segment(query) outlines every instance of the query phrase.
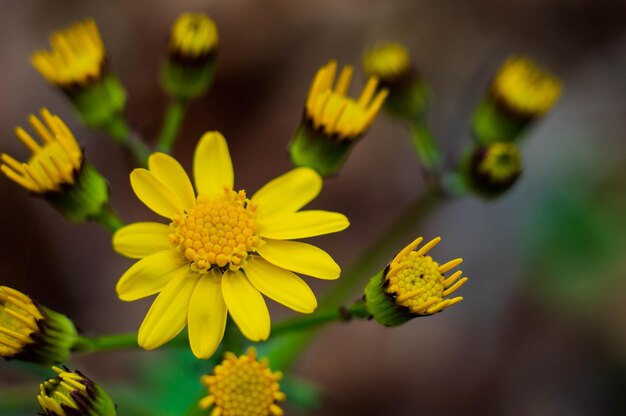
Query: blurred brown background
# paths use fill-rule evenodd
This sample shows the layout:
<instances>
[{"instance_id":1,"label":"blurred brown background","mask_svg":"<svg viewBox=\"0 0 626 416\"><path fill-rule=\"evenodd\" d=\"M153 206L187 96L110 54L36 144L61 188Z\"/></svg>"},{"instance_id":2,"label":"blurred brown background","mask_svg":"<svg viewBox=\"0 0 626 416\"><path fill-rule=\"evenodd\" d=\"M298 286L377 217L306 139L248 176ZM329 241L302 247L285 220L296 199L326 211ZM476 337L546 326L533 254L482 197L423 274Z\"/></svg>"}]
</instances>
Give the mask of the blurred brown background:
<instances>
[{"instance_id":1,"label":"blurred brown background","mask_svg":"<svg viewBox=\"0 0 626 416\"><path fill-rule=\"evenodd\" d=\"M300 119L308 85L317 68L332 58L358 67L353 93L364 84L360 64L363 51L375 41L393 40L405 43L436 96L429 114L435 132L451 161L456 160L468 138L467 119L498 64L511 53L528 54L560 76L566 86L561 100L544 121L536 125L524 147L526 172L511 193L491 204L468 197L443 207L407 235L442 236L443 242L432 254L441 261L461 255L470 282L460 291L466 301L444 313L388 330L369 321L333 326L324 331L298 365L296 374L320 384L325 392L323 407L315 415L551 415L626 414L626 357L626 266L620 216L624 212L626 100L626 3L608 0L408 1L306 1L266 0L61 2L4 0L0 20L0 150L23 159L27 155L12 133L15 125L25 125L28 114L45 106L65 120L86 149L87 156L111 182L113 205L126 221L144 220L152 215L131 193L128 176L133 163L105 136L80 126L63 96L49 86L29 64L30 52L47 45L48 34L86 16L96 18L114 69L129 91L128 120L150 141L156 136L167 101L158 86L158 68L164 57L169 27L182 11L204 11L216 20L221 34L217 82L206 97L191 104L174 154L189 170L194 144L205 130L220 130L228 139L239 187L252 191L290 168L285 146ZM150 301L123 303L116 298L114 284L131 262L112 252L109 232L96 225L71 225L49 207L2 176L0 180L0 226L2 230L0 283L20 289L44 304L69 315L87 333L100 334L138 329ZM346 213L352 224L348 231L315 240L344 267L423 190L418 166L404 129L382 115L355 149L339 176L329 180L313 206ZM79 358L81 369L107 384L130 376L126 364L142 354L119 352ZM37 384L12 365L0 363L0 390ZM273 304L273 319L290 313ZM389 246L390 256L411 239ZM333 283L312 282L318 293ZM590 220L591 233L579 233ZM569 214L572 221L554 225ZM600 203L604 211L592 212Z\"/></svg>"}]
</instances>

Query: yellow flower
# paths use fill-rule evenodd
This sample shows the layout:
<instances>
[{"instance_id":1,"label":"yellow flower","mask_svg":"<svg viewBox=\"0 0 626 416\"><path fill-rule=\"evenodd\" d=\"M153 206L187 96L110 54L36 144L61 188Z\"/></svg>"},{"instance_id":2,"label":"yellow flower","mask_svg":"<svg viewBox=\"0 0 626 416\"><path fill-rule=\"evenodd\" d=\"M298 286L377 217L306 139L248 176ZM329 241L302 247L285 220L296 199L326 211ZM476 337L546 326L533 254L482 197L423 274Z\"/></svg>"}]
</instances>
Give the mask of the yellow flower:
<instances>
[{"instance_id":1,"label":"yellow flower","mask_svg":"<svg viewBox=\"0 0 626 416\"><path fill-rule=\"evenodd\" d=\"M0 357L44 364L50 364L64 361L69 357L70 351L77 338L77 334L73 323L65 316L37 304L24 294L14 289L4 286L0 286Z\"/></svg>"},{"instance_id":2,"label":"yellow flower","mask_svg":"<svg viewBox=\"0 0 626 416\"><path fill-rule=\"evenodd\" d=\"M476 169L479 174L487 176L493 183L507 183L521 174L522 168L521 154L515 144L506 142L496 142L489 145L483 152L482 157L478 160Z\"/></svg>"},{"instance_id":3,"label":"yellow flower","mask_svg":"<svg viewBox=\"0 0 626 416\"><path fill-rule=\"evenodd\" d=\"M386 43L374 47L367 51L363 59L363 63L365 72L368 76L375 76L382 80L391 81L403 76L411 70L411 61L407 50L403 45L396 43Z\"/></svg>"},{"instance_id":4,"label":"yellow flower","mask_svg":"<svg viewBox=\"0 0 626 416\"><path fill-rule=\"evenodd\" d=\"M446 298L469 280L465 277L459 279L462 273L458 271L446 278L444 274L462 263L462 259L458 258L441 265L425 254L442 240L438 236L420 248L417 248L423 239L419 237L397 254L386 269L371 279L366 289L366 302L368 309L374 318L385 325L392 326L399 325L417 316L431 315L462 301L463 297Z\"/></svg>"},{"instance_id":5,"label":"yellow flower","mask_svg":"<svg viewBox=\"0 0 626 416\"><path fill-rule=\"evenodd\" d=\"M115 416L116 412L115 405L108 394L90 379L80 372L56 367L51 367L58 375L54 378L48 379L40 385L40 392L37 398L44 416Z\"/></svg>"},{"instance_id":6,"label":"yellow flower","mask_svg":"<svg viewBox=\"0 0 626 416\"><path fill-rule=\"evenodd\" d=\"M561 84L557 78L540 68L530 59L523 57L515 56L509 58L500 68L492 84L492 92L510 109L516 113L531 117L542 115L551 109L559 98L561 91Z\"/></svg>"},{"instance_id":7,"label":"yellow flower","mask_svg":"<svg viewBox=\"0 0 626 416\"><path fill-rule=\"evenodd\" d=\"M370 77L360 97L356 100L346 95L353 72L352 66L344 66L333 88L337 66L336 61L332 61L318 71L310 88L306 104L306 115L315 128L322 130L327 135L334 136L341 140L348 139L353 139L364 134L374 120L384 102L389 91L382 90L376 94L378 79L374 77Z\"/></svg>"},{"instance_id":8,"label":"yellow flower","mask_svg":"<svg viewBox=\"0 0 626 416\"><path fill-rule=\"evenodd\" d=\"M283 377L281 372L272 372L268 365L267 359L257 360L255 348L249 348L247 353L238 357L230 352L226 352L224 361L214 369L214 375L207 375L202 377L201 381L209 389L209 395L201 400L199 404L202 409L213 408L210 416L278 416L283 415L283 410L276 404L285 400L286 396L280 389L279 380Z\"/></svg>"},{"instance_id":9,"label":"yellow flower","mask_svg":"<svg viewBox=\"0 0 626 416\"><path fill-rule=\"evenodd\" d=\"M39 50L33 54L31 60L32 64L42 75L47 81L60 87L68 89L74 86L82 86L100 78L105 68L105 49L95 22L92 18L81 22L77 22L67 29L55 33L50 37L51 51Z\"/></svg>"},{"instance_id":10,"label":"yellow flower","mask_svg":"<svg viewBox=\"0 0 626 416\"><path fill-rule=\"evenodd\" d=\"M32 156L28 159L27 163L21 163L7 154L2 154L2 162L1 169L3 173L15 182L30 191L39 194L60 191L64 186L74 184L76 175L83 162L83 154L74 136L62 120L57 116L52 114L46 109L42 109L41 114L44 124L35 115L30 115L29 122L40 138L43 143L39 143L21 127L16 128L15 133L25 146L32 152Z\"/></svg>"},{"instance_id":11,"label":"yellow flower","mask_svg":"<svg viewBox=\"0 0 626 416\"><path fill-rule=\"evenodd\" d=\"M196 193L186 173L177 161L168 155L156 153L149 158L149 170L135 169L131 174L131 184L139 199L156 213L168 219L169 225L148 222L132 224L119 230L113 237L114 248L125 256L141 259L123 275L117 285L117 293L122 300L131 301L159 293L139 330L138 341L143 348L154 349L173 338L188 324L191 349L197 357L206 358L212 355L222 339L228 312L245 336L254 342L268 339L270 328L269 312L261 293L299 312L310 313L317 307L316 299L310 288L295 272L323 279L336 279L341 269L327 253L312 245L286 240L310 237L341 231L350 224L343 214L316 210L298 211L320 193L322 180L313 170L306 168L295 169L271 181L249 198L244 190L235 191L232 164L225 139L218 132L209 132L202 137L196 148L193 165Z\"/></svg>"},{"instance_id":12,"label":"yellow flower","mask_svg":"<svg viewBox=\"0 0 626 416\"><path fill-rule=\"evenodd\" d=\"M184 13L176 20L171 33L169 47L172 54L186 58L197 58L208 55L216 49L218 44L218 31L214 21L204 14L198 13Z\"/></svg>"}]
</instances>

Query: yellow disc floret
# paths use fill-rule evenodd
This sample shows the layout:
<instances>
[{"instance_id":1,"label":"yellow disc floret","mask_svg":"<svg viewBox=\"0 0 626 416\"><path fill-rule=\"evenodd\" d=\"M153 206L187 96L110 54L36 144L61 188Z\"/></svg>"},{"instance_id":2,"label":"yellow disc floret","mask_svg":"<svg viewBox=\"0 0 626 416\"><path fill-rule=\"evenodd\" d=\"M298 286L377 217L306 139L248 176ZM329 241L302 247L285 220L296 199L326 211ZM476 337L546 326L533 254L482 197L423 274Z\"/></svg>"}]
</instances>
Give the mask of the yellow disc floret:
<instances>
[{"instance_id":1,"label":"yellow disc floret","mask_svg":"<svg viewBox=\"0 0 626 416\"><path fill-rule=\"evenodd\" d=\"M500 98L513 110L528 116L539 116L550 110L559 98L561 91L561 84L557 78L537 66L532 60L522 57L510 57L500 68L492 84L492 91Z\"/></svg>"},{"instance_id":2,"label":"yellow disc floret","mask_svg":"<svg viewBox=\"0 0 626 416\"><path fill-rule=\"evenodd\" d=\"M440 241L439 237L435 238L418 250L417 246L422 242L421 236L401 251L392 261L386 274L386 292L394 298L396 304L407 308L413 313L421 315L429 315L440 311L461 301L463 297L457 297L450 299L444 298L454 292L467 281L466 277L459 280L462 272L458 271L449 277L445 278L444 273L457 266L461 263L462 259L455 259L441 266L430 257L425 254Z\"/></svg>"},{"instance_id":3,"label":"yellow disc floret","mask_svg":"<svg viewBox=\"0 0 626 416\"><path fill-rule=\"evenodd\" d=\"M266 359L257 360L256 351L251 347L246 354L239 357L229 352L225 354L225 360L214 369L214 375L207 375L202 377L201 381L209 389L209 395L199 402L200 407L204 409L214 407L211 416L278 416L283 414L282 409L276 404L285 400L286 396L280 389L279 381L282 377L281 372L272 372Z\"/></svg>"},{"instance_id":4,"label":"yellow disc floret","mask_svg":"<svg viewBox=\"0 0 626 416\"><path fill-rule=\"evenodd\" d=\"M68 88L77 85L84 85L93 80L100 78L104 69L105 49L95 22L92 18L81 22L77 22L67 29L54 33L49 40L52 47L51 51L41 50L34 53L31 58L31 63L42 75L47 81L64 88Z\"/></svg>"},{"instance_id":5,"label":"yellow disc floret","mask_svg":"<svg viewBox=\"0 0 626 416\"><path fill-rule=\"evenodd\" d=\"M363 62L365 73L369 76L376 76L382 80L392 80L407 73L411 67L411 61L407 50L403 45L395 43L386 43L374 47L366 52Z\"/></svg>"},{"instance_id":6,"label":"yellow disc floret","mask_svg":"<svg viewBox=\"0 0 626 416\"><path fill-rule=\"evenodd\" d=\"M23 187L35 193L42 193L59 191L64 184L74 184L76 170L80 169L83 162L83 154L72 133L60 118L50 113L47 109L42 109L41 114L45 124L32 114L29 118L29 122L42 140L40 144L21 127L15 128L16 135L32 153L27 163L22 163L6 154L2 154L2 162L1 169L4 174Z\"/></svg>"},{"instance_id":7,"label":"yellow disc floret","mask_svg":"<svg viewBox=\"0 0 626 416\"><path fill-rule=\"evenodd\" d=\"M29 297L20 292L5 286L0 286L0 357L11 358L23 351L24 347L28 346L34 342L32 335L40 330L36 322L44 317Z\"/></svg>"},{"instance_id":8,"label":"yellow disc floret","mask_svg":"<svg viewBox=\"0 0 626 416\"><path fill-rule=\"evenodd\" d=\"M365 133L377 115L388 93L386 89L376 93L378 82L376 77L370 77L358 101L346 95L352 75L353 68L349 66L344 66L333 89L337 65L336 61L332 61L318 71L311 86L306 103L306 115L316 129L322 129L325 134L338 137L340 139L353 139Z\"/></svg>"},{"instance_id":9,"label":"yellow disc floret","mask_svg":"<svg viewBox=\"0 0 626 416\"><path fill-rule=\"evenodd\" d=\"M194 58L206 55L213 51L217 47L218 41L218 33L217 28L213 20L203 14L189 13L183 13L176 21L172 29L170 40L170 51L183 57Z\"/></svg>"},{"instance_id":10,"label":"yellow disc floret","mask_svg":"<svg viewBox=\"0 0 626 416\"><path fill-rule=\"evenodd\" d=\"M181 251L187 260L192 263L192 269L199 272L206 272L213 266L235 270L245 267L248 254L255 251L263 242L256 233L257 225L255 220L256 214L256 207L246 196L245 191L236 192L230 189L225 189L223 194L213 199L208 199L202 196L198 197L195 207L191 209L183 216L174 218L171 227L173 231L170 235L171 246Z\"/></svg>"},{"instance_id":11,"label":"yellow disc floret","mask_svg":"<svg viewBox=\"0 0 626 416\"><path fill-rule=\"evenodd\" d=\"M522 168L522 162L520 152L515 144L502 142L498 142L489 145L483 158L479 163L477 167L478 172L487 176L492 182L505 183L510 181L520 175Z\"/></svg>"}]
</instances>

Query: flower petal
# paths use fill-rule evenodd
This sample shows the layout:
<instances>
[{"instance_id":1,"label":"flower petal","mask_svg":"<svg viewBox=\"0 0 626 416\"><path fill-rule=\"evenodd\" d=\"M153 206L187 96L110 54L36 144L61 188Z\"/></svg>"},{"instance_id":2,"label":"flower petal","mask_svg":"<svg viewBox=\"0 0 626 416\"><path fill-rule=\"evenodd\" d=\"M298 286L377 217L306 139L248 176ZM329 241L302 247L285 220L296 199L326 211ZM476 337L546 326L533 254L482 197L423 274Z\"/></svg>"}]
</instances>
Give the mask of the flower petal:
<instances>
[{"instance_id":1,"label":"flower petal","mask_svg":"<svg viewBox=\"0 0 626 416\"><path fill-rule=\"evenodd\" d=\"M349 221L343 214L332 212L317 210L309 210L289 214L279 215L259 222L257 232L259 236L276 239L293 239L304 238L327 234L341 231L349 226Z\"/></svg>"},{"instance_id":2,"label":"flower petal","mask_svg":"<svg viewBox=\"0 0 626 416\"><path fill-rule=\"evenodd\" d=\"M280 240L265 239L265 244L257 249L258 254L271 263L279 267L299 273L322 279L333 280L339 277L341 270L339 266L328 253L317 247L306 243Z\"/></svg>"},{"instance_id":3,"label":"flower petal","mask_svg":"<svg viewBox=\"0 0 626 416\"><path fill-rule=\"evenodd\" d=\"M151 295L160 291L181 271L188 268L188 264L180 253L171 249L169 249L151 255L138 261L125 272L117 283L116 290L120 299L126 301L131 301L143 298Z\"/></svg>"},{"instance_id":4,"label":"flower petal","mask_svg":"<svg viewBox=\"0 0 626 416\"><path fill-rule=\"evenodd\" d=\"M197 284L191 297L188 313L189 340L193 354L198 358L203 359L208 359L217 349L223 337L226 325L227 311L226 305L224 301L221 289L221 273L217 271L212 270L208 273L203 275Z\"/></svg>"},{"instance_id":5,"label":"flower petal","mask_svg":"<svg viewBox=\"0 0 626 416\"><path fill-rule=\"evenodd\" d=\"M244 274L240 271L235 272L231 271L226 271L222 278L222 293L230 314L244 336L250 340L256 342L265 340L269 337L270 329L270 316L264 299L257 289L253 287Z\"/></svg>"},{"instance_id":6,"label":"flower petal","mask_svg":"<svg viewBox=\"0 0 626 416\"><path fill-rule=\"evenodd\" d=\"M195 206L195 195L193 187L187 174L178 161L169 155L162 153L154 153L149 157L148 162L149 169L156 179L162 183L175 193L185 209L189 210Z\"/></svg>"},{"instance_id":7,"label":"flower petal","mask_svg":"<svg viewBox=\"0 0 626 416\"><path fill-rule=\"evenodd\" d=\"M193 164L194 178L198 194L208 198L218 195L223 192L224 187L233 188L234 178L232 163L225 138L218 132L208 132L203 135L198 144L195 151Z\"/></svg>"},{"instance_id":8,"label":"flower petal","mask_svg":"<svg viewBox=\"0 0 626 416\"><path fill-rule=\"evenodd\" d=\"M317 306L317 301L314 294L310 288L300 277L289 271L270 263L262 258L254 255L250 260L245 270L246 275L254 287L262 293L275 301L280 303L298 312L305 313L310 313L314 311Z\"/></svg>"},{"instance_id":9,"label":"flower petal","mask_svg":"<svg viewBox=\"0 0 626 416\"><path fill-rule=\"evenodd\" d=\"M168 226L164 224L151 222L140 222L125 226L115 232L112 239L112 243L115 251L129 258L142 258L158 252L166 250L171 248L168 237L170 230Z\"/></svg>"},{"instance_id":10,"label":"flower petal","mask_svg":"<svg viewBox=\"0 0 626 416\"><path fill-rule=\"evenodd\" d=\"M174 278L161 292L157 297L150 308L138 332L138 344L143 348L149 350L157 348L175 337L184 327L187 321L187 313L190 299L199 277L197 273L186 270L177 274Z\"/></svg>"},{"instance_id":11,"label":"flower petal","mask_svg":"<svg viewBox=\"0 0 626 416\"><path fill-rule=\"evenodd\" d=\"M277 214L294 212L300 209L315 198L321 190L322 186L322 179L319 174L312 169L304 167L294 169L289 172L270 181L255 193L251 199L255 203L259 205L258 215L262 218L270 217Z\"/></svg>"},{"instance_id":12,"label":"flower petal","mask_svg":"<svg viewBox=\"0 0 626 416\"><path fill-rule=\"evenodd\" d=\"M175 215L183 212L183 207L177 196L166 186L160 181L149 171L145 169L134 169L130 175L131 185L136 195L145 205L156 213L171 220Z\"/></svg>"}]
</instances>

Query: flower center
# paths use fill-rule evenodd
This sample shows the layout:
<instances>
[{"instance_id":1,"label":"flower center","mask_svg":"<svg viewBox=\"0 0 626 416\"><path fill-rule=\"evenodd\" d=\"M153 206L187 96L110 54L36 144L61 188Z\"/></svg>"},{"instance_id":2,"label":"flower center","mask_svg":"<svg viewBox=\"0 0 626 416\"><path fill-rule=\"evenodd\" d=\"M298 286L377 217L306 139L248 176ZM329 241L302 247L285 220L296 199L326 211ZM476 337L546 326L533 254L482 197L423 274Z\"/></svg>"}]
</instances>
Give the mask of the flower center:
<instances>
[{"instance_id":1,"label":"flower center","mask_svg":"<svg viewBox=\"0 0 626 416\"><path fill-rule=\"evenodd\" d=\"M182 252L186 259L190 261L193 270L204 273L214 266L236 270L246 265L247 256L258 248L263 243L261 239L256 233L257 225L255 220L256 214L256 206L246 196L245 191L236 192L230 189L225 189L223 194L213 199L208 199L202 196L198 197L195 207L189 210L184 217L175 218L170 226L174 232L169 236L172 247Z\"/></svg>"},{"instance_id":2,"label":"flower center","mask_svg":"<svg viewBox=\"0 0 626 416\"><path fill-rule=\"evenodd\" d=\"M364 58L364 63L365 71L369 76L374 75L379 77L384 80L388 80L406 72L410 67L410 60L407 50L402 45L396 44L387 44L375 48L369 51Z\"/></svg>"},{"instance_id":3,"label":"flower center","mask_svg":"<svg viewBox=\"0 0 626 416\"><path fill-rule=\"evenodd\" d=\"M430 256L419 255L416 251L411 251L400 259L396 259L397 265L389 270L386 277L388 281L387 293L394 295L398 304L413 309L417 308L421 305L434 303L435 304L442 300L444 290L442 273L438 270L439 266Z\"/></svg>"},{"instance_id":4,"label":"flower center","mask_svg":"<svg viewBox=\"0 0 626 416\"><path fill-rule=\"evenodd\" d=\"M38 309L34 306L29 298L22 294L7 287L0 287L0 356L5 357L10 357L19 353L27 345L33 342L31 335L39 329L36 320L42 318Z\"/></svg>"},{"instance_id":5,"label":"flower center","mask_svg":"<svg viewBox=\"0 0 626 416\"><path fill-rule=\"evenodd\" d=\"M269 369L265 360L257 361L255 353L249 351L248 354L238 357L231 353L227 353L226 359L220 365L215 368L215 376L204 376L202 380L208 387L210 395L200 403L203 407L213 406L221 411L220 416L245 416L278 415L283 413L275 403L284 400L285 396L280 390L279 381L282 375L278 372L274 373Z\"/></svg>"},{"instance_id":6,"label":"flower center","mask_svg":"<svg viewBox=\"0 0 626 416\"><path fill-rule=\"evenodd\" d=\"M490 145L484 158L480 163L478 167L479 172L487 175L495 182L507 182L519 175L522 169L522 165L521 156L517 148L514 144L506 143L495 143Z\"/></svg>"}]
</instances>

